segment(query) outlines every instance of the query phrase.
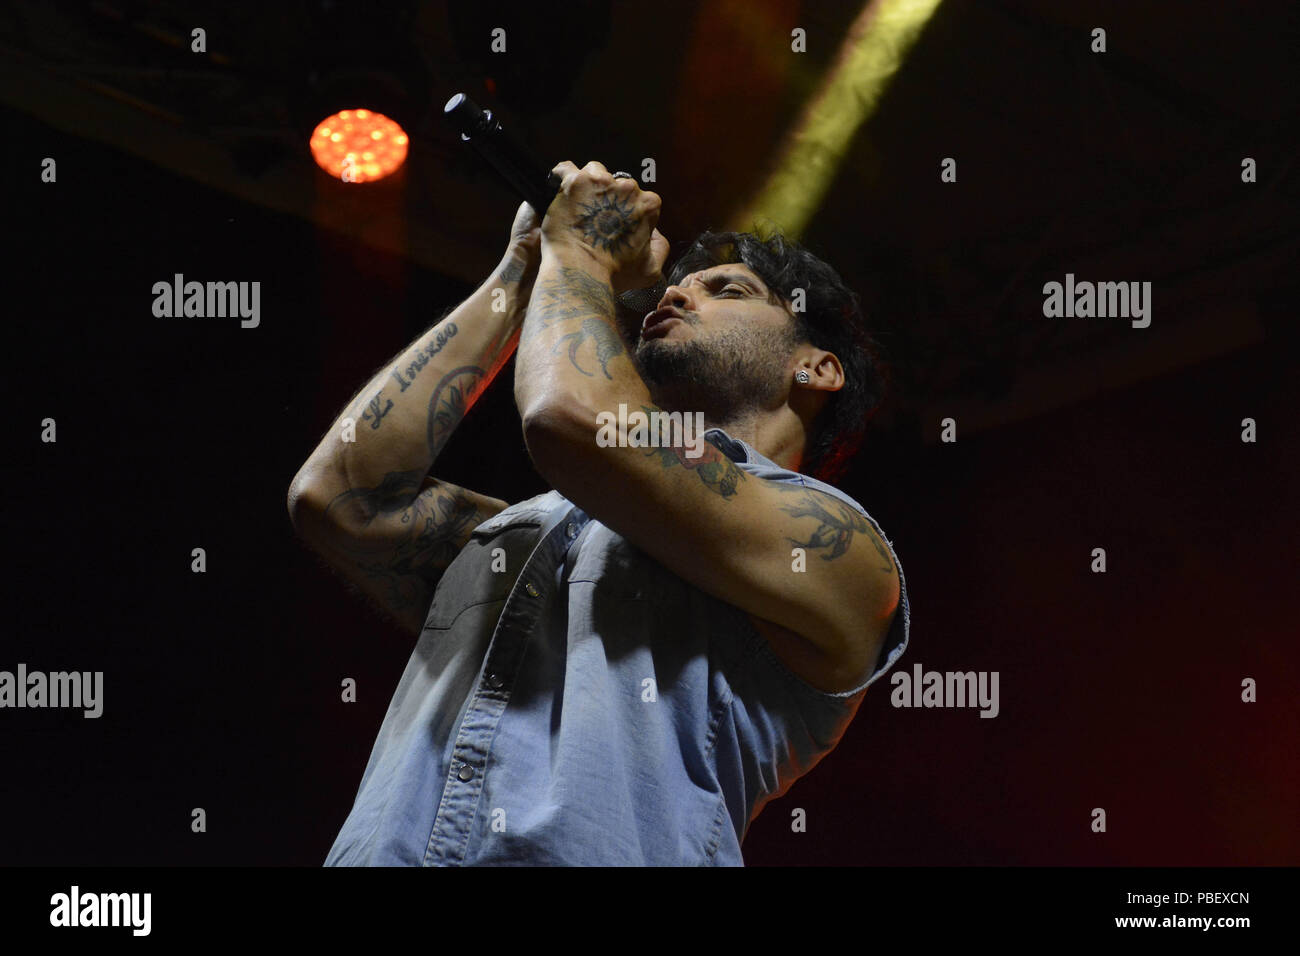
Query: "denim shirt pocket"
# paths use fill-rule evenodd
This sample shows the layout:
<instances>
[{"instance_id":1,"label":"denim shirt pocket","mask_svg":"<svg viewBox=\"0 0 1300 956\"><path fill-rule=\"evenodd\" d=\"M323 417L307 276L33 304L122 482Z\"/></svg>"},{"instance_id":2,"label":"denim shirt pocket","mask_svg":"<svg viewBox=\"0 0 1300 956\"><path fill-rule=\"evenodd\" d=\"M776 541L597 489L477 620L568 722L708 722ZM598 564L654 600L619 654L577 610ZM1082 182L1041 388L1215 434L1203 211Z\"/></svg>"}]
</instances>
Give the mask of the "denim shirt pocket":
<instances>
[{"instance_id":1,"label":"denim shirt pocket","mask_svg":"<svg viewBox=\"0 0 1300 956\"><path fill-rule=\"evenodd\" d=\"M537 542L539 531L550 509L534 505L534 499L508 508L477 526L460 552L439 580L425 624L424 629L445 630L451 628L462 614L473 607L495 606L498 613Z\"/></svg>"}]
</instances>

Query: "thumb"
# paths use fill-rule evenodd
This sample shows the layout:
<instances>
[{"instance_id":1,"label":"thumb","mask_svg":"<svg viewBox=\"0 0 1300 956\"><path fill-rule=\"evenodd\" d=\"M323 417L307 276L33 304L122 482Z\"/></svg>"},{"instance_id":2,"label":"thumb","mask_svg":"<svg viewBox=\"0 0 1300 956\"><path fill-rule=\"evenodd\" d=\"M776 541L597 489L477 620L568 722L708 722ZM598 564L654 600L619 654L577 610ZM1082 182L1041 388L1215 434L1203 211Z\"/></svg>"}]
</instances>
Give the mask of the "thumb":
<instances>
[{"instance_id":1,"label":"thumb","mask_svg":"<svg viewBox=\"0 0 1300 956\"><path fill-rule=\"evenodd\" d=\"M656 273L661 273L670 250L670 242L657 228L653 230L650 242L651 263Z\"/></svg>"}]
</instances>

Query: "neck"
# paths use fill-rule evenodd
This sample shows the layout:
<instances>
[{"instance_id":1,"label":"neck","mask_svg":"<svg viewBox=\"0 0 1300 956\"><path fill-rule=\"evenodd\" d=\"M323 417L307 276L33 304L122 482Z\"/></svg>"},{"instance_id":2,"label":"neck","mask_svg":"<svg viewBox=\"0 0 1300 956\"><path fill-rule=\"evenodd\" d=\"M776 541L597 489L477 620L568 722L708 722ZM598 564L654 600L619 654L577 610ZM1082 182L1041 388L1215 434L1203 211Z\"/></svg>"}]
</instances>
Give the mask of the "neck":
<instances>
[{"instance_id":1,"label":"neck","mask_svg":"<svg viewBox=\"0 0 1300 956\"><path fill-rule=\"evenodd\" d=\"M732 437L743 441L776 464L793 471L797 471L802 458L805 436L803 425L786 405L772 412L752 412L738 414L724 418L712 418L705 414L705 428L720 428Z\"/></svg>"},{"instance_id":2,"label":"neck","mask_svg":"<svg viewBox=\"0 0 1300 956\"><path fill-rule=\"evenodd\" d=\"M733 438L739 439L776 464L796 472L802 462L807 438L804 422L789 405L787 396L774 407L736 406L729 407L719 402L716 390L700 388L686 381L671 388L651 386L651 398L657 406L669 411L702 411L705 428L720 428Z\"/></svg>"}]
</instances>

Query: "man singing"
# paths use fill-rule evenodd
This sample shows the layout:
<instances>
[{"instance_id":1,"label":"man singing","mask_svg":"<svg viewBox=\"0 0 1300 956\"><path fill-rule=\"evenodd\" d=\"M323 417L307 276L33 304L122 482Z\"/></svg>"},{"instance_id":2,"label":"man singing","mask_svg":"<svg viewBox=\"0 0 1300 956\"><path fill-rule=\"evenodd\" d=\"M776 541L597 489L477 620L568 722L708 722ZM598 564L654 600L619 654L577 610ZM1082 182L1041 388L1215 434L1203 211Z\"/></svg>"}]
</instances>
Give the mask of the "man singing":
<instances>
[{"instance_id":1,"label":"man singing","mask_svg":"<svg viewBox=\"0 0 1300 956\"><path fill-rule=\"evenodd\" d=\"M743 865L741 843L752 819L836 746L870 685L899 658L908 642L908 604L902 571L882 531L856 501L826 482L841 473L881 395L857 300L829 266L791 243L744 234L704 234L674 265L660 307L637 326L619 323L616 295L654 282L669 248L656 228L661 200L624 173L565 162L554 168L564 181L540 226L529 205L520 206L507 253L488 281L363 387L293 480L288 507L296 530L329 564L418 638L372 751L353 807L327 856L326 865ZM515 396L530 459L554 490L514 505L428 476L449 436L516 348Z\"/></svg>"}]
</instances>

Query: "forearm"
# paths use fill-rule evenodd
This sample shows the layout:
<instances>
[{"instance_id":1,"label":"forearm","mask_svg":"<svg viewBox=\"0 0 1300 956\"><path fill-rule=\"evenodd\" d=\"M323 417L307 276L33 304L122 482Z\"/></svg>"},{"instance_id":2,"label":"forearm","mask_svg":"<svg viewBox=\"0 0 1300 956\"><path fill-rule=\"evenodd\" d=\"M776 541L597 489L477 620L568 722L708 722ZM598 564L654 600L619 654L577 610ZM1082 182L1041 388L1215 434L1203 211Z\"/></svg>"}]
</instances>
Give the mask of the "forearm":
<instances>
[{"instance_id":1,"label":"forearm","mask_svg":"<svg viewBox=\"0 0 1300 956\"><path fill-rule=\"evenodd\" d=\"M554 409L591 411L614 410L621 401L634 408L650 402L649 392L637 371L617 327L614 296L608 272L578 250L544 246L537 278L524 321L516 358L515 401L524 421Z\"/></svg>"},{"instance_id":2,"label":"forearm","mask_svg":"<svg viewBox=\"0 0 1300 956\"><path fill-rule=\"evenodd\" d=\"M508 253L490 277L464 302L408 346L364 386L334 422L295 479L295 489L311 489L318 500L353 488L384 488L386 496L414 498L445 444L470 408L509 359L519 335L532 282L524 273L523 260ZM357 514L351 520L369 520L371 515Z\"/></svg>"}]
</instances>

